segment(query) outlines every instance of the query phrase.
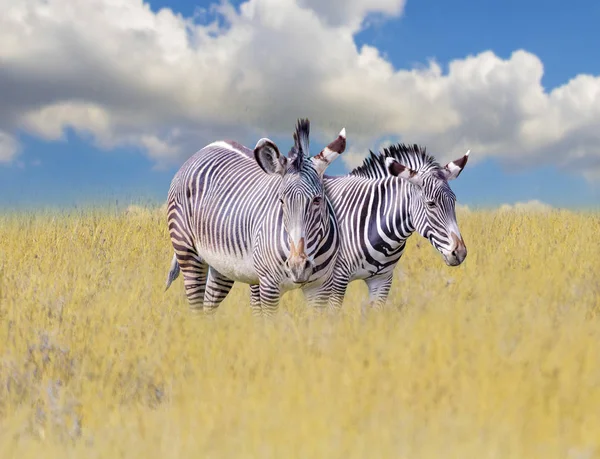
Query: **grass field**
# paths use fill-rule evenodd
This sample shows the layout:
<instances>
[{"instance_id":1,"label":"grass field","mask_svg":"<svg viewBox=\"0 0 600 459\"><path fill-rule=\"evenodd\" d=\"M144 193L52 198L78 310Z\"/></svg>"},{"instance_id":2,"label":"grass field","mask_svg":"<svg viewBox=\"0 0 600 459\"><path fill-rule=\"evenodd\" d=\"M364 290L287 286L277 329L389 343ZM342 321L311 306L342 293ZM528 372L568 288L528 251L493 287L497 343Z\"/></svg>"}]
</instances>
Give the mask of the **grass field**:
<instances>
[{"instance_id":1,"label":"grass field","mask_svg":"<svg viewBox=\"0 0 600 459\"><path fill-rule=\"evenodd\" d=\"M305 308L297 291L284 296L278 317L270 324L257 321L250 315L248 285L238 284L212 320L190 315L180 278L164 293L164 283L172 255L164 215L155 209L126 214L113 211L84 211L67 214L13 214L0 217L0 458L285 458L600 458L600 214L559 211L539 213L478 211L459 213L459 222L469 253L463 266L448 268L427 241L415 234L397 270L388 309L361 321L360 306L366 298L366 286L353 282L339 317L316 317Z\"/></svg>"}]
</instances>

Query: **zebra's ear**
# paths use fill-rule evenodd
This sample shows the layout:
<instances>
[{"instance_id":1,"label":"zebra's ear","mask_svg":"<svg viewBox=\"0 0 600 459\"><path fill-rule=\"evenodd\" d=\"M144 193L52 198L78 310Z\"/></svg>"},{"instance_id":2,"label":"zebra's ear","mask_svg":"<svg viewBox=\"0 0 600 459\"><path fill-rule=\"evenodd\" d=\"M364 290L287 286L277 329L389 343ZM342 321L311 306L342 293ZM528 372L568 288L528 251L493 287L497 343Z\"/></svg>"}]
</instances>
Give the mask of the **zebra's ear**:
<instances>
[{"instance_id":1,"label":"zebra's ear","mask_svg":"<svg viewBox=\"0 0 600 459\"><path fill-rule=\"evenodd\" d=\"M420 186L422 185L422 179L420 174L416 171L401 164L395 159L391 157L387 157L385 163L388 171L390 175L401 178L415 185Z\"/></svg>"},{"instance_id":2,"label":"zebra's ear","mask_svg":"<svg viewBox=\"0 0 600 459\"><path fill-rule=\"evenodd\" d=\"M269 138L261 138L257 143L254 149L254 155L255 159L261 168L268 174L279 174L283 176L285 173L287 158L281 155L277 146Z\"/></svg>"},{"instance_id":3,"label":"zebra's ear","mask_svg":"<svg viewBox=\"0 0 600 459\"><path fill-rule=\"evenodd\" d=\"M314 167L321 176L323 175L327 167L345 151L346 145L346 131L344 127L338 135L338 137L328 145L318 154L311 158Z\"/></svg>"},{"instance_id":4,"label":"zebra's ear","mask_svg":"<svg viewBox=\"0 0 600 459\"><path fill-rule=\"evenodd\" d=\"M454 161L449 162L442 170L447 181L455 179L459 176L462 171L467 163L470 151L469 149L464 156Z\"/></svg>"}]
</instances>

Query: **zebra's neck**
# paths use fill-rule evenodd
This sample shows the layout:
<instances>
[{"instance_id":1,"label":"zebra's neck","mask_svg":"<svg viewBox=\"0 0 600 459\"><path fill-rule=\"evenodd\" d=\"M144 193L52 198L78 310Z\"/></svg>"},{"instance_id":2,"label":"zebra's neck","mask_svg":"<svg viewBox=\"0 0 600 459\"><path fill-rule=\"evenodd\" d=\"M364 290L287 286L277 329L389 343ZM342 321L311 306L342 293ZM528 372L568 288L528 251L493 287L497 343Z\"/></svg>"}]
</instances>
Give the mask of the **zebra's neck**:
<instances>
[{"instance_id":1,"label":"zebra's neck","mask_svg":"<svg viewBox=\"0 0 600 459\"><path fill-rule=\"evenodd\" d=\"M360 238L368 237L370 244L374 247L380 247L383 251L392 253L404 246L406 240L415 230L410 211L411 193L411 188L401 180L393 177L377 178L368 178L347 175L338 177L326 176L324 180L327 195L331 202L339 225L342 239L350 237L349 231L353 234L361 234Z\"/></svg>"}]
</instances>

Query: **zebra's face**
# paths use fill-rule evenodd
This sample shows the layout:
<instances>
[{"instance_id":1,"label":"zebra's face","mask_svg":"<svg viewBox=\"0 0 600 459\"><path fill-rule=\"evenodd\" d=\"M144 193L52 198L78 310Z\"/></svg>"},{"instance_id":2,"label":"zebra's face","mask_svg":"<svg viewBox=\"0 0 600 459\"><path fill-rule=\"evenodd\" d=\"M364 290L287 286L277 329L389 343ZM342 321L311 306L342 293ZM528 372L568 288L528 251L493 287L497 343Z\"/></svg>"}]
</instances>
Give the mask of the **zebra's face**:
<instances>
[{"instance_id":1,"label":"zebra's face","mask_svg":"<svg viewBox=\"0 0 600 459\"><path fill-rule=\"evenodd\" d=\"M456 198L448 183L459 176L468 161L469 150L464 156L457 160L450 162L445 167L424 172L413 170L401 164L393 158L386 158L386 164L390 174L408 181L414 186L411 204L411 216L417 232L427 239L442 255L448 266L458 266L464 261L467 255L467 249L458 227L455 211L455 204Z\"/></svg>"},{"instance_id":2,"label":"zebra's face","mask_svg":"<svg viewBox=\"0 0 600 459\"><path fill-rule=\"evenodd\" d=\"M301 284L307 283L314 270L314 258L326 234L326 230L329 224L329 209L326 200L323 182L323 175L328 165L346 149L345 128L339 133L338 137L317 155L308 158L308 124L307 120L305 125L300 123L294 136L295 144L287 158L281 155L275 145L269 139L260 139L255 148L255 158L262 169L269 174L277 174L281 176L277 198L290 251L283 265L288 276L294 283Z\"/></svg>"},{"instance_id":3,"label":"zebra's face","mask_svg":"<svg viewBox=\"0 0 600 459\"><path fill-rule=\"evenodd\" d=\"M288 241L290 249L288 257L285 262L285 267L292 281L296 283L306 283L312 274L314 267L314 255L328 222L327 206L322 181L314 169L310 166L304 171L287 173L283 179L278 200L283 212L283 224L288 236Z\"/></svg>"}]
</instances>

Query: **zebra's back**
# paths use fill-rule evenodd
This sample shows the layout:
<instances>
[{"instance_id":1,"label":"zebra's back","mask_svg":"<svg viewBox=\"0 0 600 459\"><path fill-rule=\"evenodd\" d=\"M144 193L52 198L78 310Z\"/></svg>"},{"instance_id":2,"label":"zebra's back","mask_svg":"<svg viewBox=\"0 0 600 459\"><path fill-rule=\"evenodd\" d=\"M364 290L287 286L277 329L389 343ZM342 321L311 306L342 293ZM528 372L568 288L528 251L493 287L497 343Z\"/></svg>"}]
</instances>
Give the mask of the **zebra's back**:
<instances>
[{"instance_id":1,"label":"zebra's back","mask_svg":"<svg viewBox=\"0 0 600 459\"><path fill-rule=\"evenodd\" d=\"M182 252L195 251L207 263L223 275L233 280L249 283L258 283L258 275L253 263L253 249L260 235L261 229L268 221L274 228L282 226L276 221L276 178L263 173L251 155L252 151L237 143L220 141L204 147L185 162L174 178L169 192L168 209L169 229L177 251L179 244Z\"/></svg>"}]
</instances>

